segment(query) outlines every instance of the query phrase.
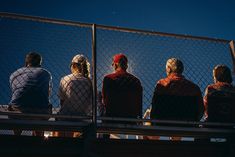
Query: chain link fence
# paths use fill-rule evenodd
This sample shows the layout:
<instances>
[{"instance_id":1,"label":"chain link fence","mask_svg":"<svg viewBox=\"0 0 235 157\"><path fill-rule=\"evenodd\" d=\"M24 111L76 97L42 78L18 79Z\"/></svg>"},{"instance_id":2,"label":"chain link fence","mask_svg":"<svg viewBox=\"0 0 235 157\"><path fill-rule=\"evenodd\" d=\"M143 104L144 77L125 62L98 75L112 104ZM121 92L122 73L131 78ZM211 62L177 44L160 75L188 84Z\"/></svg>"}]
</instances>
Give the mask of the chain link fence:
<instances>
[{"instance_id":1,"label":"chain link fence","mask_svg":"<svg viewBox=\"0 0 235 157\"><path fill-rule=\"evenodd\" d=\"M224 64L231 68L233 67L232 62L229 43L228 41L214 40L173 35L147 32L141 32L133 30L118 29L106 28L102 27L97 30L97 52L98 57L97 64L98 64L97 68L98 90L101 90L102 86L102 79L107 73L111 73L113 69L111 65L113 55L117 53L122 53L126 54L129 60L129 64L128 71L140 79L143 87L143 113L149 108L150 108L156 83L161 79L166 77L166 63L169 58L178 58L184 63L184 70L183 75L189 80L190 80L199 86L203 96L206 86L213 83L212 69L218 64Z\"/></svg>"},{"instance_id":2,"label":"chain link fence","mask_svg":"<svg viewBox=\"0 0 235 157\"><path fill-rule=\"evenodd\" d=\"M0 30L1 42L0 46L1 52L0 62L2 63L0 67L1 71L1 79L0 88L5 92L1 92L0 97L0 104L5 105L9 104L12 96L9 78L12 73L18 69L25 66L25 56L30 52L38 52L42 57L42 67L49 71L52 77L52 88L50 96L50 103L53 107L53 113L57 113L62 115L75 116L82 116L73 111L85 112L88 107L78 106L68 106L64 105L61 108L60 99L66 99L69 94L73 96L74 93L78 92L82 95L89 95L92 99L92 89L86 89L88 85L84 85L77 86L79 89L72 89L71 84L76 85L76 79L71 75L71 63L74 56L78 54L82 54L87 57L88 61L91 62L91 27L87 25L73 24L59 24L54 21L41 20L37 21L37 18L33 19L12 18L6 17L1 17L0 22ZM19 72L18 76L13 79L23 84L20 88L26 88L24 83L30 83L30 72L24 74ZM91 81L84 82L81 78L77 81L90 84L91 88ZM88 101L83 98L80 102L80 104ZM60 95L58 95L60 86L61 86ZM91 116L91 113L87 113L86 116ZM36 86L40 89L43 85ZM89 106L90 110L92 105L90 102ZM41 110L38 106L35 110ZM81 88L87 90L79 91ZM33 93L36 91L28 90ZM39 100L31 100L35 102ZM3 111L7 111L5 107ZM48 112L40 112L45 114ZM71 103L71 101L64 103ZM76 99L72 101L78 101ZM63 120L67 120L65 117Z\"/></svg>"},{"instance_id":3,"label":"chain link fence","mask_svg":"<svg viewBox=\"0 0 235 157\"><path fill-rule=\"evenodd\" d=\"M142 114L150 108L156 83L159 80L166 77L166 61L170 58L175 57L180 59L184 65L184 69L183 76L198 85L203 95L207 85L213 83L212 71L215 65L220 64L224 64L233 69L229 41L180 35L135 30L96 25L96 60L92 60L92 25L66 21L7 14L2 13L0 19L0 44L1 54L0 61L1 77L0 88L2 89L0 93L0 105L8 105L12 95L9 82L10 75L19 68L23 67L26 54L32 51L39 52L42 56L42 67L48 70L52 76L52 89L50 97L50 102L53 106L53 112L60 113L61 109L61 99L58 95L61 84L61 78L67 75L71 74L71 63L74 56L78 54L82 54L87 57L88 62L93 65L96 63L96 74L89 79L87 84L82 87L74 88L77 86L70 78L65 81L66 87L65 94L72 96L71 91L74 91L74 99L78 94L80 98L85 95L92 95L91 81L95 76L97 80L97 89L98 93L102 93L103 80L106 75L113 72L112 59L115 54L122 53L126 55L128 59L128 67L127 71L137 77L140 81L143 89L142 102ZM87 104L85 107L80 105L70 105L70 109L65 112L61 112L61 115L80 116L87 110ZM87 99L91 100L91 96L84 99L77 98L73 102L82 101L81 104L87 103ZM100 94L98 94L98 105L102 104ZM91 72L95 68L91 66ZM92 112L85 114L90 116ZM70 99L69 104L73 104ZM7 110L5 106L3 110ZM123 90L118 91L123 93ZM97 114L102 116L102 113ZM90 106L89 110L92 110Z\"/></svg>"}]
</instances>

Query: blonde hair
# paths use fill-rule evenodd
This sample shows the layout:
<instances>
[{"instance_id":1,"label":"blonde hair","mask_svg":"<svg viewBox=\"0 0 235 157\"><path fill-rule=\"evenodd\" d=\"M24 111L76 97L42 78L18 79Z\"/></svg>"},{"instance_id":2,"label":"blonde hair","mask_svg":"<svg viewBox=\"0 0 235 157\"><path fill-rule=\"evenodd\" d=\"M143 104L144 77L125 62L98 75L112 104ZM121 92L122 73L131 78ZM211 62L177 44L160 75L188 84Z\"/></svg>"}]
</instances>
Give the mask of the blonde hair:
<instances>
[{"instance_id":1,"label":"blonde hair","mask_svg":"<svg viewBox=\"0 0 235 157\"><path fill-rule=\"evenodd\" d=\"M80 72L81 72L84 77L89 78L90 78L90 63L89 63L87 58L83 55L81 54L79 54L75 56L74 57L72 60L71 66L72 65L76 65L76 66Z\"/></svg>"},{"instance_id":2,"label":"blonde hair","mask_svg":"<svg viewBox=\"0 0 235 157\"><path fill-rule=\"evenodd\" d=\"M178 60L180 59L175 58L171 58L167 60L167 62L166 66L170 68L171 70L171 72L182 74L184 70L184 66L182 62L183 61Z\"/></svg>"}]
</instances>

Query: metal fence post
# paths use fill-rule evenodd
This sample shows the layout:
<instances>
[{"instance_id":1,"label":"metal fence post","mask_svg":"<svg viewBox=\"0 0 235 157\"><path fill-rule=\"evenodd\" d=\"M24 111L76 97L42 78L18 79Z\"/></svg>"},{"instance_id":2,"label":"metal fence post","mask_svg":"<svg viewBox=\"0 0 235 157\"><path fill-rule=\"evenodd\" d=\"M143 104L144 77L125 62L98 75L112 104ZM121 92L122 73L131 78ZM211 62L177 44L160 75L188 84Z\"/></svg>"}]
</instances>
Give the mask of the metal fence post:
<instances>
[{"instance_id":1,"label":"metal fence post","mask_svg":"<svg viewBox=\"0 0 235 157\"><path fill-rule=\"evenodd\" d=\"M92 76L93 90L93 96L92 111L93 115L92 113L92 120L95 126L96 126L97 118L97 100L96 102L97 94L97 83L96 66L96 61L97 63L96 58L96 26L94 23L92 26L92 66L93 72Z\"/></svg>"},{"instance_id":2,"label":"metal fence post","mask_svg":"<svg viewBox=\"0 0 235 157\"><path fill-rule=\"evenodd\" d=\"M233 63L233 72L235 75L235 45L233 40L231 40L229 44L230 45L230 49Z\"/></svg>"}]
</instances>

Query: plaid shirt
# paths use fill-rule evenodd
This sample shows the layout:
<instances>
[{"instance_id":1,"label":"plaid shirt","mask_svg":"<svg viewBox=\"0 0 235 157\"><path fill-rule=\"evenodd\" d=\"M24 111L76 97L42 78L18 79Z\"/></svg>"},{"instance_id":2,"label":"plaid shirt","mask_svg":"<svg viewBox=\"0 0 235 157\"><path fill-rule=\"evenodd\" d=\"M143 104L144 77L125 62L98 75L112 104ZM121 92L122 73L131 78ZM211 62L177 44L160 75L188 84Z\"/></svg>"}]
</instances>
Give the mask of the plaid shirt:
<instances>
[{"instance_id":1,"label":"plaid shirt","mask_svg":"<svg viewBox=\"0 0 235 157\"><path fill-rule=\"evenodd\" d=\"M235 89L231 84L224 82L217 82L217 83L209 85L207 87L205 91L204 101L205 111L205 117L207 120L208 114L208 96L209 96L218 91L221 92L222 92L229 96L234 97L235 95Z\"/></svg>"},{"instance_id":2,"label":"plaid shirt","mask_svg":"<svg viewBox=\"0 0 235 157\"><path fill-rule=\"evenodd\" d=\"M58 94L60 100L61 106L60 114L72 115L85 116L91 115L92 109L92 85L90 79L84 77L80 74L71 74L66 76L61 79Z\"/></svg>"},{"instance_id":3,"label":"plaid shirt","mask_svg":"<svg viewBox=\"0 0 235 157\"><path fill-rule=\"evenodd\" d=\"M49 103L49 94L51 90L52 86L52 78L50 72L49 73L46 69L39 67L23 67L11 74L10 79L10 86L12 90L12 96L11 100L10 105L14 105L23 111L27 112L40 113L48 113Z\"/></svg>"}]
</instances>

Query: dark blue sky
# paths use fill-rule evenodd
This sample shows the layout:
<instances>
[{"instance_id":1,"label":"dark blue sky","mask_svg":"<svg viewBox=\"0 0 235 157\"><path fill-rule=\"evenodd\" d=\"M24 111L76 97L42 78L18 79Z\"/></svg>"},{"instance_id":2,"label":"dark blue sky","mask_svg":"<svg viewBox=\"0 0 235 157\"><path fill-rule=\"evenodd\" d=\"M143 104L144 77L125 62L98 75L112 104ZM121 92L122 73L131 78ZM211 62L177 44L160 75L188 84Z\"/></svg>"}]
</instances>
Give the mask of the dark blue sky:
<instances>
[{"instance_id":1,"label":"dark blue sky","mask_svg":"<svg viewBox=\"0 0 235 157\"><path fill-rule=\"evenodd\" d=\"M83 22L125 27L173 33L186 34L200 36L205 36L217 38L231 39L235 39L235 0L160 0L86 0L0 0L0 12L9 12L40 16L54 18L79 21Z\"/></svg>"}]
</instances>

